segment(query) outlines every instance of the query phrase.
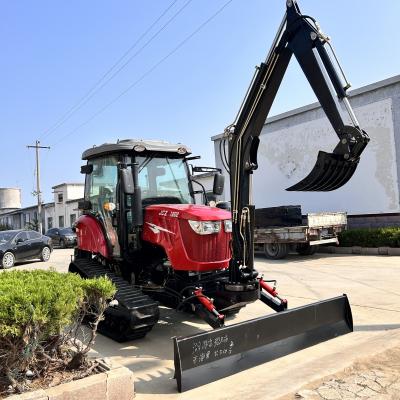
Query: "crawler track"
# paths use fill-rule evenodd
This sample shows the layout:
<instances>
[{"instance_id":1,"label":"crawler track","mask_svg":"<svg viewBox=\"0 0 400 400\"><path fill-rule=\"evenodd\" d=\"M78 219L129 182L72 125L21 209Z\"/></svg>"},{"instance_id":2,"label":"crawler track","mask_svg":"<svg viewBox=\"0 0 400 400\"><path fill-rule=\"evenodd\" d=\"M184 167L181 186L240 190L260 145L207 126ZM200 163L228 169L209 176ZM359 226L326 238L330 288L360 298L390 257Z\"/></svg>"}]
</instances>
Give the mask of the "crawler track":
<instances>
[{"instance_id":1,"label":"crawler track","mask_svg":"<svg viewBox=\"0 0 400 400\"><path fill-rule=\"evenodd\" d=\"M109 307L105 313L105 320L100 323L97 331L119 342L141 338L147 334L157 322L159 318L159 312L158 303L145 294L139 289L135 288L122 278L100 263L92 259L82 258L76 258L69 266L69 272L77 273L84 278L93 278L107 275L107 276L117 287L115 298L119 304L115 307Z\"/></svg>"}]
</instances>

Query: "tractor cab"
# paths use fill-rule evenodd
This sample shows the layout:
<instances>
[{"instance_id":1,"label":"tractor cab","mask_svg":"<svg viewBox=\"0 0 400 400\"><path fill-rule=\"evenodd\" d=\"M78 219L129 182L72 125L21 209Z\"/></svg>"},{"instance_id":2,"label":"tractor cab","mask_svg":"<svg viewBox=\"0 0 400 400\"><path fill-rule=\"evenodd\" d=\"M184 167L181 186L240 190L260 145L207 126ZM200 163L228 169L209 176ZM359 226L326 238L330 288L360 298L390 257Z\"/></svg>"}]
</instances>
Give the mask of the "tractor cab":
<instances>
[{"instance_id":1,"label":"tractor cab","mask_svg":"<svg viewBox=\"0 0 400 400\"><path fill-rule=\"evenodd\" d=\"M85 243L87 238L96 234L89 235L87 226L91 223L85 216L93 217L103 233L99 237L106 237L102 247L96 244L96 249L103 248L108 250L99 253L108 258L123 258L127 254L141 249L143 245L142 239L150 225L144 221L144 214L149 206L166 205L157 212L157 217L162 216L169 205L167 216L182 214L182 207L196 214L195 220L199 211L194 212L194 192L192 184L192 175L188 165L190 150L181 144L173 144L161 141L123 140L113 144L105 144L88 149L82 154L82 159L87 160L87 164L81 168L81 172L86 174L84 201L79 205L84 214L85 224L81 219L77 225L78 237L80 241L80 247L86 248ZM175 205L180 208L175 211L171 209L171 205ZM154 215L154 207L146 213ZM94 246L88 246L93 252ZM79 230L79 226L87 228Z\"/></svg>"}]
</instances>

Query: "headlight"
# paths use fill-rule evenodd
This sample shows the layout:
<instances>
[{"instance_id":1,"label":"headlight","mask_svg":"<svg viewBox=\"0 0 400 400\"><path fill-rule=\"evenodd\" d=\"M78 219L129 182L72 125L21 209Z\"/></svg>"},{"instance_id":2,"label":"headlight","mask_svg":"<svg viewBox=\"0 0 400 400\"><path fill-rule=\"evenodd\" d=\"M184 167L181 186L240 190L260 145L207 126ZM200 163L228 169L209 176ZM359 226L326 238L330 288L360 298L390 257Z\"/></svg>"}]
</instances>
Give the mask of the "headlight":
<instances>
[{"instance_id":1,"label":"headlight","mask_svg":"<svg viewBox=\"0 0 400 400\"><path fill-rule=\"evenodd\" d=\"M225 232L230 233L232 232L232 220L224 220L224 228Z\"/></svg>"},{"instance_id":2,"label":"headlight","mask_svg":"<svg viewBox=\"0 0 400 400\"><path fill-rule=\"evenodd\" d=\"M220 231L221 227L221 221L200 221L188 220L189 223L191 227L197 234L204 235L210 234L217 233Z\"/></svg>"}]
</instances>

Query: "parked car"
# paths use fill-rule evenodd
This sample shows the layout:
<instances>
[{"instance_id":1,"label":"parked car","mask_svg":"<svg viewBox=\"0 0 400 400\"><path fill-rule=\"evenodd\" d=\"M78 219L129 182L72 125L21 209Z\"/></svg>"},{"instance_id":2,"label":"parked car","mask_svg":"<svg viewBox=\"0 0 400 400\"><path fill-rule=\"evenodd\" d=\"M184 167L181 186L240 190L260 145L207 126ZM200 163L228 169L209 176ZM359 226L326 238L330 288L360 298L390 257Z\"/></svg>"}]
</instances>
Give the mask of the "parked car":
<instances>
[{"instance_id":1,"label":"parked car","mask_svg":"<svg viewBox=\"0 0 400 400\"><path fill-rule=\"evenodd\" d=\"M38 258L44 261L48 261L52 251L52 242L50 238L35 231L27 230L9 230L9 231L0 231L0 265L5 269L12 267L16 262Z\"/></svg>"},{"instance_id":2,"label":"parked car","mask_svg":"<svg viewBox=\"0 0 400 400\"><path fill-rule=\"evenodd\" d=\"M77 236L75 232L70 227L68 228L53 228L49 229L46 233L46 236L50 237L52 240L53 245L56 245L62 248L70 247L74 247L77 243Z\"/></svg>"}]
</instances>

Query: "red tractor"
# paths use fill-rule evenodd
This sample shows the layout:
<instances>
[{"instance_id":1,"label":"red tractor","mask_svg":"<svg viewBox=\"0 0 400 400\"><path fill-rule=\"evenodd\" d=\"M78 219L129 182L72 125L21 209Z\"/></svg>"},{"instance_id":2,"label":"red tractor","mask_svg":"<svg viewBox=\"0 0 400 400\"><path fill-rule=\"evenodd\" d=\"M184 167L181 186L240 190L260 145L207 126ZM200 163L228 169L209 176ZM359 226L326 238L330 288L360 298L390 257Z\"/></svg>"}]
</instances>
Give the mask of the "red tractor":
<instances>
[{"instance_id":1,"label":"red tractor","mask_svg":"<svg viewBox=\"0 0 400 400\"><path fill-rule=\"evenodd\" d=\"M159 303L180 310L193 311L217 330L174 340L176 376L179 390L192 386L202 373L208 374L210 363L220 364L224 360L232 366L232 358L288 340L287 349L301 348L352 331L351 309L345 295L292 310L287 310L287 301L279 297L274 287L262 278L254 268L254 207L251 203L251 177L257 166L257 152L260 134L291 57L295 55L340 140L332 153L320 152L315 166L310 175L287 190L328 191L341 187L351 178L359 162L359 157L370 139L360 126L347 99L346 91L349 87L340 68L336 70L337 60L331 53L329 40L321 31L313 18L301 14L296 2L288 0L286 13L267 58L257 69L236 120L225 130L225 142L221 150L225 155L225 166L230 175L231 211L207 205L196 205L194 201L193 179L188 162L193 159L187 146L160 141L125 140L93 147L84 152L82 158L88 162L80 171L86 174L84 201L79 205L83 212L76 225L78 244L69 270L86 278L106 275L117 285L116 304L108 309L100 328L101 332L119 341L128 340L145 336L159 319ZM224 326L225 316L237 312L245 305L260 299L278 313L236 325ZM222 194L224 177L216 171L214 183L214 194ZM350 126L343 122L339 103L343 103L349 114Z\"/></svg>"}]
</instances>

